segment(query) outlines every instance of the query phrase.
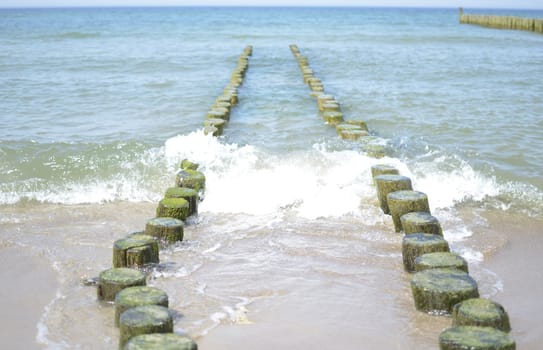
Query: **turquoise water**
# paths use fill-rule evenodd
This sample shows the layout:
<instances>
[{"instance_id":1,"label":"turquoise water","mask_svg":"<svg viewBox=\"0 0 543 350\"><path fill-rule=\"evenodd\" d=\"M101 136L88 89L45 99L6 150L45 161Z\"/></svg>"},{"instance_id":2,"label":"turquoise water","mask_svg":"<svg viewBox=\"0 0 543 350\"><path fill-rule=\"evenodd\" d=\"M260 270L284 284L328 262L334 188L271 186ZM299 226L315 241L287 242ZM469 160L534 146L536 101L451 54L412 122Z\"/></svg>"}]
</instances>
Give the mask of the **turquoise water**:
<instances>
[{"instance_id":1,"label":"turquoise water","mask_svg":"<svg viewBox=\"0 0 543 350\"><path fill-rule=\"evenodd\" d=\"M526 287L527 297L507 299L512 281L542 281L528 271L496 273L486 265L496 252L504 250L512 232L517 237L538 231L543 209L543 183L541 172L543 141L543 36L534 33L496 30L457 24L457 9L211 8L118 8L84 9L0 10L0 248L14 246L59 275L56 297L41 312L36 339L48 348L115 348L119 334L112 323L111 308L96 306L94 290L80 285L81 276L92 277L111 266L111 243L127 233L142 230L166 188L172 185L179 161L186 157L199 163L207 179L205 198L185 229L185 241L161 251L161 265L151 272L152 284L167 291L173 308L185 316L176 322L176 331L185 332L212 348L237 347L238 341L227 334L246 311L255 328L244 328L248 343L260 340L270 348L321 345L332 335L344 349L360 343L376 349L435 349L438 333L451 322L415 312L401 262L401 236L394 234L389 217L379 211L369 171L372 164L391 163L412 179L415 188L428 194L433 215L439 219L452 250L467 259L482 296L509 300L515 337L520 347L534 349L541 343L540 320L528 310L539 310L541 285ZM296 43L327 90L340 102L346 118L362 118L387 154L382 160L365 153L364 144L339 140L334 129L323 122L288 45ZM201 129L207 111L224 88L245 45L255 47L237 105L222 138L205 137ZM499 13L542 17L543 11L489 11ZM526 261L538 261L539 251L525 254ZM522 302L534 303L523 310Z\"/></svg>"},{"instance_id":2,"label":"turquoise water","mask_svg":"<svg viewBox=\"0 0 543 350\"><path fill-rule=\"evenodd\" d=\"M288 48L289 43L297 43L330 93L336 95L348 117L361 117L367 121L371 131L388 142L391 157L403 160L415 173L428 172L427 163L448 173L465 166L496 188L492 193L473 194L480 198L498 193L511 197L505 200L526 208L524 201L539 202L543 188L541 177L543 138L543 106L542 89L543 37L532 33L493 30L457 24L456 10L370 9L133 8L94 9L0 10L0 120L3 132L0 141L0 203L12 203L25 199L54 202L89 202L156 199L167 180L156 174L170 171L173 160L164 159L165 141L200 129L205 112L225 85L241 49L248 43L256 47L246 84L241 91L241 102L222 142L256 147L271 154L311 150L315 144L336 144L335 134L322 125ZM541 12L520 11L520 15L541 16ZM351 144L331 146L355 150ZM75 191L93 192L92 197Z\"/></svg>"}]
</instances>

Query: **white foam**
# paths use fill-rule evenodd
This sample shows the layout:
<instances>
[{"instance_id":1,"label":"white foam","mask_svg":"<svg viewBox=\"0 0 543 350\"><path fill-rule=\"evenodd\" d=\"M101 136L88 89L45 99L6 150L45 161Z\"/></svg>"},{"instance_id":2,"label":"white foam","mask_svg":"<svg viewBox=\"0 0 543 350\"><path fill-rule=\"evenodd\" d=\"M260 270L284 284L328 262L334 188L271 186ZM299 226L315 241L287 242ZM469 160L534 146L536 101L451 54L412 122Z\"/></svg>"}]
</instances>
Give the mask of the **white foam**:
<instances>
[{"instance_id":1,"label":"white foam","mask_svg":"<svg viewBox=\"0 0 543 350\"><path fill-rule=\"evenodd\" d=\"M468 200L480 201L488 197L498 196L502 191L501 187L496 181L494 177L485 176L476 170L466 162L455 157L439 157L429 162L421 162L413 164L413 172L408 172L408 176L412 177L414 189L427 193L432 210L451 207L458 203ZM452 162L458 165L452 167L448 166Z\"/></svg>"},{"instance_id":2,"label":"white foam","mask_svg":"<svg viewBox=\"0 0 543 350\"><path fill-rule=\"evenodd\" d=\"M186 158L200 164L207 180L206 198L199 208L201 212L232 213L244 213L252 215L279 214L286 211L296 212L300 216L312 219L323 217L337 217L348 214L361 215L360 202L375 201L375 189L371 182L370 167L378 163L388 163L399 169L400 173L411 178L415 189L428 194L432 211L437 208L447 208L466 200L482 200L488 197L495 197L504 192L516 194L514 184L498 185L495 178L483 175L464 161L452 156L425 155L422 161L410 161L409 165L396 158L375 159L355 150L330 150L326 143L317 144L312 149L271 154L251 145L241 145L226 143L220 138L204 135L202 130L168 139L162 147L146 150L141 155L121 164L123 173L111 175L107 179L86 180L55 185L45 184L37 179L26 181L24 185L18 184L0 186L0 203L13 204L24 198L44 202L68 204L99 203L119 200L135 202L155 202L161 199L164 189L173 185L174 175L182 159Z\"/></svg>"},{"instance_id":3,"label":"white foam","mask_svg":"<svg viewBox=\"0 0 543 350\"><path fill-rule=\"evenodd\" d=\"M213 212L242 213L257 215L271 214L287 210L295 210L301 217L312 218L343 215L357 212L362 195L371 191L367 170L374 160L355 151L346 151L326 152L316 148L306 152L294 152L279 156L266 153L252 146L240 146L233 144L225 144L212 137L204 137L196 132L186 136L179 136L166 141L165 153L171 164L178 164L180 158L188 158L200 164L206 176L206 198L199 208L201 212L209 211Z\"/></svg>"},{"instance_id":4,"label":"white foam","mask_svg":"<svg viewBox=\"0 0 543 350\"><path fill-rule=\"evenodd\" d=\"M58 289L54 298L46 305L38 323L37 324L37 331L35 339L36 339L37 343L45 345L49 349L71 349L70 345L65 342L54 342L48 338L49 334L49 330L46 324L46 321L52 308L57 301L64 298Z\"/></svg>"}]
</instances>

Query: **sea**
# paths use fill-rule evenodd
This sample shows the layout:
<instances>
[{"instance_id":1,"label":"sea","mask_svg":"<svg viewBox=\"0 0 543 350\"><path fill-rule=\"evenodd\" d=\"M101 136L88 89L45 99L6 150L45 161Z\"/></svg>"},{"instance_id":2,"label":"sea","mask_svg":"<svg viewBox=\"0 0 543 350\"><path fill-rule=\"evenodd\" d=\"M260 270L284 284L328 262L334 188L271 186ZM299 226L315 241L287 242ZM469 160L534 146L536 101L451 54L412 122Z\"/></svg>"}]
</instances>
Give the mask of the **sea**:
<instances>
[{"instance_id":1,"label":"sea","mask_svg":"<svg viewBox=\"0 0 543 350\"><path fill-rule=\"evenodd\" d=\"M543 245L543 34L458 24L458 9L366 8L163 7L159 8L65 8L0 10L0 250L2 284L0 330L4 349L116 349L119 335L113 320L114 306L96 301L96 288L86 283L111 266L112 242L146 227L166 189L173 186L181 159L191 159L206 176L206 187L197 216L187 219L184 240L160 250L160 264L149 269L148 284L165 290L175 314L175 332L194 338L200 349L337 349L436 349L440 332L451 325L451 317L430 315L415 310L410 289L411 275L402 269L401 234L393 231L392 219L380 211L370 171L372 164L391 164L412 180L414 189L427 193L432 214L439 219L452 251L465 257L482 296L501 303L508 312L518 349L538 349L543 340L543 273L540 268ZM328 92L338 100L346 119L363 119L384 153L376 157L363 142L340 140L334 128L324 122L288 45L296 44ZM245 46L253 45L249 68L228 124L220 138L203 134L206 113L225 88ZM466 13L500 14L542 18L543 11L465 9Z\"/></svg>"}]
</instances>

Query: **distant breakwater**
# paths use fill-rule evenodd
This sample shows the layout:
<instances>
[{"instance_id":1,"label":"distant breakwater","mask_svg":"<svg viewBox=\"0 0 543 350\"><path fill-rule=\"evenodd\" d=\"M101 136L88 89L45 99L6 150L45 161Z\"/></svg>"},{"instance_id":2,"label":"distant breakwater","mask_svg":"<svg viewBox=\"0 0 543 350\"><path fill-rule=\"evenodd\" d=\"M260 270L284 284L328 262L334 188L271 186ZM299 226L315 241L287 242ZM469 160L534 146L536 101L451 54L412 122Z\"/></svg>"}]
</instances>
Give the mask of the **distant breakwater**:
<instances>
[{"instance_id":1,"label":"distant breakwater","mask_svg":"<svg viewBox=\"0 0 543 350\"><path fill-rule=\"evenodd\" d=\"M492 28L529 31L543 34L543 19L530 18L514 16L479 15L475 14L464 14L463 9L459 9L459 22L463 24L469 24Z\"/></svg>"}]
</instances>

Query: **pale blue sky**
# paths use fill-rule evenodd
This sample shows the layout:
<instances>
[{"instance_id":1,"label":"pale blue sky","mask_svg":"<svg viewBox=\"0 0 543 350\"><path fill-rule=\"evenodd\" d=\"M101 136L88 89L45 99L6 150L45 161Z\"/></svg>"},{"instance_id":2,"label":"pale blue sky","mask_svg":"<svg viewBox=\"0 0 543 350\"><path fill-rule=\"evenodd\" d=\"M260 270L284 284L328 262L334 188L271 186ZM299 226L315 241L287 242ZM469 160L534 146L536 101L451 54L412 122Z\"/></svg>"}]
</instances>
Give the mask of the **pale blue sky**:
<instances>
[{"instance_id":1,"label":"pale blue sky","mask_svg":"<svg viewBox=\"0 0 543 350\"><path fill-rule=\"evenodd\" d=\"M418 7L455 7L462 6L466 8L520 8L543 9L543 0L444 0L440 1L430 0L255 0L251 1L247 0L0 0L0 7L47 7L96 6L207 6L216 5L225 6L229 5L270 6L395 6Z\"/></svg>"}]
</instances>

